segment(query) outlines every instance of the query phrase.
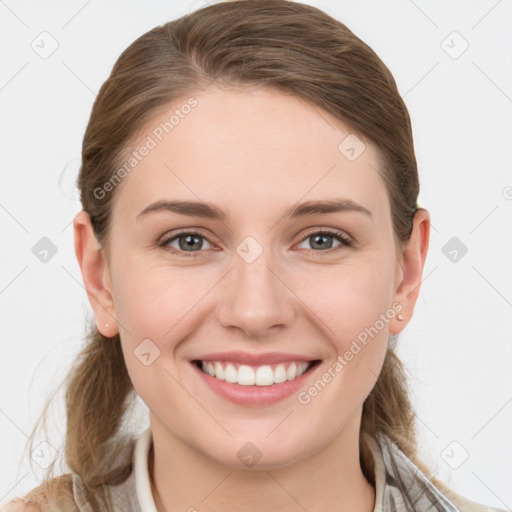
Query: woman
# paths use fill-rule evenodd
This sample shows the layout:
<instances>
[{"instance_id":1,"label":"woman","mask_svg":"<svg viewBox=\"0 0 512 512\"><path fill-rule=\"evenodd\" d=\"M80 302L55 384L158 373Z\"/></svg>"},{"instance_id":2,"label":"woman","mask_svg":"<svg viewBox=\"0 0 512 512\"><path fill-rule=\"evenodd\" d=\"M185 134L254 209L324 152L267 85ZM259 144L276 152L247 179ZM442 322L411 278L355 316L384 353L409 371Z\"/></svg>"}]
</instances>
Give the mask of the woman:
<instances>
[{"instance_id":1,"label":"woman","mask_svg":"<svg viewBox=\"0 0 512 512\"><path fill-rule=\"evenodd\" d=\"M74 219L75 249L96 322L69 376L66 393L67 425L65 452L69 473L51 478L3 510L79 511L121 510L142 512L300 510L314 511L493 510L463 498L432 476L417 456L414 419L401 364L393 350L394 339L413 315L428 249L430 217L417 203L419 184L409 115L389 71L373 51L342 24L311 6L284 0L245 0L215 4L149 31L124 50L97 96L84 139L79 185L83 210ZM135 440L121 433L137 395L148 406L150 427Z\"/></svg>"}]
</instances>

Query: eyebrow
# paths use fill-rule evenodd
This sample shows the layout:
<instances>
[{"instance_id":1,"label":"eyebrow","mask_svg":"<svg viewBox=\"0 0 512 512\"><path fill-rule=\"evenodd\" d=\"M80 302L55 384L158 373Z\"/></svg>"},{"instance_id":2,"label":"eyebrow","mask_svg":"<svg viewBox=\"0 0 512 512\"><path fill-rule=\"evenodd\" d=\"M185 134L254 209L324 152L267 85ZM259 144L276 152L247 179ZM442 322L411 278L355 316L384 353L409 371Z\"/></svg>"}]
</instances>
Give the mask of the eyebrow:
<instances>
[{"instance_id":1,"label":"eyebrow","mask_svg":"<svg viewBox=\"0 0 512 512\"><path fill-rule=\"evenodd\" d=\"M221 209L210 203L200 201L180 200L161 200L151 204L145 208L137 215L137 220L150 213L155 212L167 211L184 215L223 221L227 221L227 214ZM283 218L297 218L310 215L352 211L365 214L371 218L372 212L360 204L348 199L333 199L327 200L308 201L295 206L286 211Z\"/></svg>"}]
</instances>

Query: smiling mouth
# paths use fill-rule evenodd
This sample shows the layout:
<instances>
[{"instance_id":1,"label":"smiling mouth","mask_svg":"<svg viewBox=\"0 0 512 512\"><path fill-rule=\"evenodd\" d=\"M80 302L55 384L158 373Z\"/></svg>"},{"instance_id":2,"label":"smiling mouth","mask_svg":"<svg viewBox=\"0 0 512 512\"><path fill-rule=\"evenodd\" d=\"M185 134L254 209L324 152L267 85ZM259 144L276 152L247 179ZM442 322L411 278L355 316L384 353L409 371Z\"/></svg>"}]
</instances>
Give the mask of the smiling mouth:
<instances>
[{"instance_id":1,"label":"smiling mouth","mask_svg":"<svg viewBox=\"0 0 512 512\"><path fill-rule=\"evenodd\" d=\"M236 363L232 362L196 360L192 362L204 373L216 379L230 383L237 384L244 386L271 386L293 380L301 376L319 364L319 360L290 362L275 364L254 366Z\"/></svg>"}]
</instances>

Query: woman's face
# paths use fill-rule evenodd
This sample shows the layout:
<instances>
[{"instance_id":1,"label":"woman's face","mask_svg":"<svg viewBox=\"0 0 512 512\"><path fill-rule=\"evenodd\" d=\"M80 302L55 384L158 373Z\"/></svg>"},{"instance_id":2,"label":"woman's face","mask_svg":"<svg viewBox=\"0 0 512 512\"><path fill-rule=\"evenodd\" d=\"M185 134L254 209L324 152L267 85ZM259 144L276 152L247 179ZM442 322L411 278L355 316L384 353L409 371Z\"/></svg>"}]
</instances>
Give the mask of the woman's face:
<instances>
[{"instance_id":1,"label":"woman's face","mask_svg":"<svg viewBox=\"0 0 512 512\"><path fill-rule=\"evenodd\" d=\"M385 356L388 336L402 328L395 315L409 304L399 288L405 273L400 252L395 248L388 195L380 175L380 158L374 146L359 140L336 119L296 97L267 89L222 89L212 86L175 104L148 122L136 145L139 157L115 191L106 281L112 297L111 311L120 333L125 361L136 391L149 408L153 428L168 431L174 439L223 464L241 467L251 459L272 468L291 464L328 447L342 436L358 436L363 402L374 386Z\"/></svg>"}]
</instances>

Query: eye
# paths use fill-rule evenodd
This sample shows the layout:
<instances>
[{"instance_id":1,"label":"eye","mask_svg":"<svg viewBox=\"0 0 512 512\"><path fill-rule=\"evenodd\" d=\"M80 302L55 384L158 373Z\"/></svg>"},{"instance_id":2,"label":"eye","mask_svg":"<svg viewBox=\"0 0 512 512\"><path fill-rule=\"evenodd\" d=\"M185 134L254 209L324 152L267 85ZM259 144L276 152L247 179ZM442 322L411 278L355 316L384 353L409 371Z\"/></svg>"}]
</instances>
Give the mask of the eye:
<instances>
[{"instance_id":1,"label":"eye","mask_svg":"<svg viewBox=\"0 0 512 512\"><path fill-rule=\"evenodd\" d=\"M195 253L201 252L201 249L207 249L212 248L212 244L207 240L205 236L199 233L190 231L185 231L163 239L159 246L176 254L187 253L191 256L195 256ZM353 247L353 241L340 232L328 230L312 231L300 243L309 242L314 252L331 252L346 247ZM340 243L333 247L333 240ZM204 248L204 242L210 246Z\"/></svg>"},{"instance_id":2,"label":"eye","mask_svg":"<svg viewBox=\"0 0 512 512\"><path fill-rule=\"evenodd\" d=\"M309 241L313 250L316 252L336 250L346 246L351 247L353 246L353 242L349 238L337 231L322 230L309 233L303 240L302 243ZM333 243L332 238L340 243L338 246L333 247Z\"/></svg>"},{"instance_id":3,"label":"eye","mask_svg":"<svg viewBox=\"0 0 512 512\"><path fill-rule=\"evenodd\" d=\"M187 252L191 253L198 252L202 249L204 244L203 241L211 245L204 236L196 232L181 232L163 240L159 247L170 248L174 252ZM171 245L176 242L179 245Z\"/></svg>"}]
</instances>

